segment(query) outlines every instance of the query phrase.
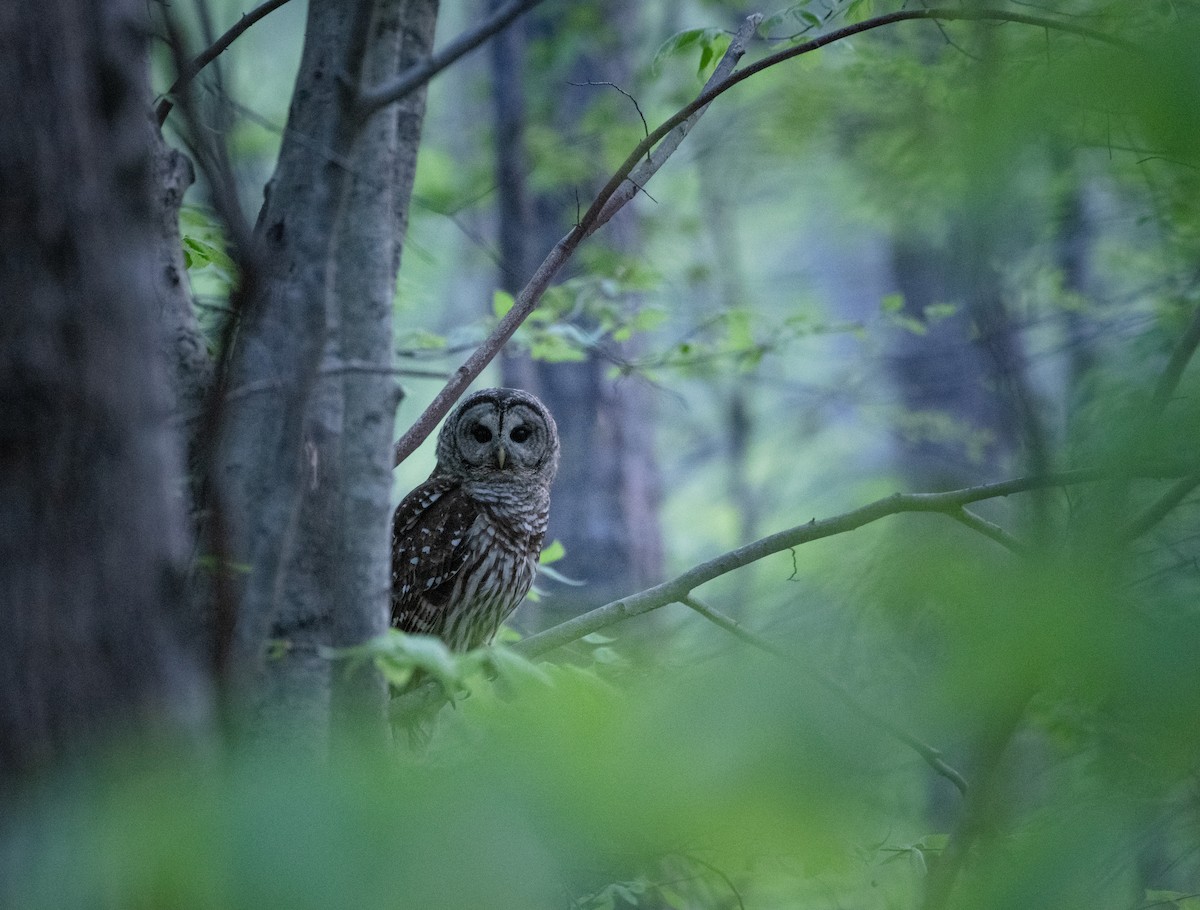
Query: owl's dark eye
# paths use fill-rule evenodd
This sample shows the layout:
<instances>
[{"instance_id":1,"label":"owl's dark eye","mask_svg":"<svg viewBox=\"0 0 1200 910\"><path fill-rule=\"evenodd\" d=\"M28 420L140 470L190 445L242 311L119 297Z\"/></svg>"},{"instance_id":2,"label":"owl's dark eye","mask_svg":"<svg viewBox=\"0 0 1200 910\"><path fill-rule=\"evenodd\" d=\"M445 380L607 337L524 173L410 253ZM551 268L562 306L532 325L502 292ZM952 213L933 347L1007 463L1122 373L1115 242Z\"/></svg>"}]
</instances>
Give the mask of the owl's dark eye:
<instances>
[{"instance_id":1,"label":"owl's dark eye","mask_svg":"<svg viewBox=\"0 0 1200 910\"><path fill-rule=\"evenodd\" d=\"M478 443L485 443L491 440L493 435L491 431L487 427L477 424L471 431L472 436Z\"/></svg>"},{"instance_id":2,"label":"owl's dark eye","mask_svg":"<svg viewBox=\"0 0 1200 910\"><path fill-rule=\"evenodd\" d=\"M529 439L532 430L525 426L519 426L510 431L510 437L513 442L522 443Z\"/></svg>"}]
</instances>

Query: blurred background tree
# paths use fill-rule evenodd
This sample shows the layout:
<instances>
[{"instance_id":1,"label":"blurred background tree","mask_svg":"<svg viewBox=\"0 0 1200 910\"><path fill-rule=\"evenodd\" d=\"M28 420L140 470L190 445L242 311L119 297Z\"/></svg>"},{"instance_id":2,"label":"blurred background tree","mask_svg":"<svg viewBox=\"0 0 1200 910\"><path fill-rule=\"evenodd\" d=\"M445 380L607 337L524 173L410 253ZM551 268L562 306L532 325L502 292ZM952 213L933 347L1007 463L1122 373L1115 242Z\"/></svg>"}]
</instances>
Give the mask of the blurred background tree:
<instances>
[{"instance_id":1,"label":"blurred background tree","mask_svg":"<svg viewBox=\"0 0 1200 910\"><path fill-rule=\"evenodd\" d=\"M1195 349L1200 340L1198 4L1189 1L923 6L878 0L813 0L773 10L722 2L464 4L440 10L433 0L278 3L197 75L156 99L244 10L218 0L147 9L122 2L0 12L3 223L0 440L0 616L0 902L5 906L841 907L1200 907L1200 706ZM433 463L426 445L391 472L391 440L413 426L464 358L522 298L521 288L642 137L696 96L752 12L761 12L740 68L779 59L717 97L666 166L570 261L480 383L531 386L550 403L565 434L564 469L554 492L554 561L500 649L459 659L385 635L388 509ZM457 699L419 750L386 736L387 680L401 684L420 665ZM523 12L484 52L464 55L429 82L398 78L485 24ZM166 144L145 117L157 100Z\"/></svg>"}]
</instances>

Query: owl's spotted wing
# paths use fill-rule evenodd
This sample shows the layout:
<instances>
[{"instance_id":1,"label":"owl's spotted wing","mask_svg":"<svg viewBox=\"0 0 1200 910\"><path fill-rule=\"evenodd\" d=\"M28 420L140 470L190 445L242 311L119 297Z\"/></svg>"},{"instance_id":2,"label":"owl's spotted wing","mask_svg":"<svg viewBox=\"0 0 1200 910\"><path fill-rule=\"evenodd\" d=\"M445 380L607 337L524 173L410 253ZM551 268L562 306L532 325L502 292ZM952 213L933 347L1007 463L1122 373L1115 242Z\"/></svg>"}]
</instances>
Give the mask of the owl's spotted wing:
<instances>
[{"instance_id":1,"label":"owl's spotted wing","mask_svg":"<svg viewBox=\"0 0 1200 910\"><path fill-rule=\"evenodd\" d=\"M434 476L413 490L398 506L393 520L392 561L392 625L406 632L441 635L445 601L455 576L463 567L468 556L467 535L479 514L480 505L463 492L456 480Z\"/></svg>"}]
</instances>

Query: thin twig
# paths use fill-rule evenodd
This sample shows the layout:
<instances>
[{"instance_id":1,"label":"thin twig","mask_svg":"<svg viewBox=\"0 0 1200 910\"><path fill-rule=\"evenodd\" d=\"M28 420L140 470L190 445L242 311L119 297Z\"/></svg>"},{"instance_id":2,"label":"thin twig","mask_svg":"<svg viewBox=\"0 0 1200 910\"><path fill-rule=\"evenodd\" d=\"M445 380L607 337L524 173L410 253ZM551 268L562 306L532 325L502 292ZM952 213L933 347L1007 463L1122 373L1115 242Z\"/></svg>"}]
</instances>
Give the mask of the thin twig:
<instances>
[{"instance_id":1,"label":"thin twig","mask_svg":"<svg viewBox=\"0 0 1200 910\"><path fill-rule=\"evenodd\" d=\"M634 96L615 83L610 81L590 81L577 82L568 80L568 84L577 87L611 87L631 101L643 124L644 131L644 135L649 135L649 129L648 124L638 102Z\"/></svg>"},{"instance_id":2,"label":"thin twig","mask_svg":"<svg viewBox=\"0 0 1200 910\"><path fill-rule=\"evenodd\" d=\"M965 508L955 509L946 513L964 525L988 537L1018 555L1027 555L1029 551L1027 546L1013 535L998 525Z\"/></svg>"},{"instance_id":3,"label":"thin twig","mask_svg":"<svg viewBox=\"0 0 1200 910\"><path fill-rule=\"evenodd\" d=\"M1123 536L1126 541L1132 541L1143 535L1160 522L1186 498L1200 483L1200 473L1195 473L1179 479L1154 503L1143 513L1130 523Z\"/></svg>"},{"instance_id":4,"label":"thin twig","mask_svg":"<svg viewBox=\"0 0 1200 910\"><path fill-rule=\"evenodd\" d=\"M393 367L355 361L328 364L318 369L316 376L326 377L355 374L389 375L399 377L445 380L449 374L445 371L427 370L403 367ZM281 379L264 379L245 384L229 391L224 397L227 402L239 400L255 395L270 392L286 392L290 395L294 390L294 383L288 383Z\"/></svg>"},{"instance_id":5,"label":"thin twig","mask_svg":"<svg viewBox=\"0 0 1200 910\"><path fill-rule=\"evenodd\" d=\"M1177 387L1187 366L1200 343L1200 306L1194 310L1188 325L1172 351L1169 361L1157 384L1152 397L1151 406L1156 413L1161 411L1167 406Z\"/></svg>"},{"instance_id":6,"label":"thin twig","mask_svg":"<svg viewBox=\"0 0 1200 910\"><path fill-rule=\"evenodd\" d=\"M214 60L222 53L242 34L257 22L273 11L286 4L289 0L267 0L250 12L243 14L236 24L187 64L179 68L179 74L156 108L157 125L162 126L174 105L174 97L180 93L202 69Z\"/></svg>"},{"instance_id":7,"label":"thin twig","mask_svg":"<svg viewBox=\"0 0 1200 910\"><path fill-rule=\"evenodd\" d=\"M735 620L693 596L689 595L682 598L681 602L713 623L758 650L768 653L800 669L831 692L869 725L877 727L912 749L938 774L951 782L961 794L966 795L968 785L962 775L943 760L941 752L885 717L875 712L861 702L847 689L831 677L812 666L798 662L793 655L777 647L769 641L745 629Z\"/></svg>"},{"instance_id":8,"label":"thin twig","mask_svg":"<svg viewBox=\"0 0 1200 910\"><path fill-rule=\"evenodd\" d=\"M201 479L197 507L208 517L199 533L214 558L212 589L212 625L213 667L220 678L231 670L234 631L240 607L240 598L228 567L233 565L230 526L220 484L216 482L217 445L227 414L225 392L229 381L231 353L236 332L260 287L263 272L260 252L238 200L232 165L223 135L202 129L191 82L183 81L177 93L184 124L180 135L209 184L213 206L229 238L231 256L238 266L239 280L229 293L229 314L222 328L213 379L200 412L192 417L200 423L196 432L198 469ZM165 22L170 47L178 70L185 70L183 37L169 15Z\"/></svg>"}]
</instances>

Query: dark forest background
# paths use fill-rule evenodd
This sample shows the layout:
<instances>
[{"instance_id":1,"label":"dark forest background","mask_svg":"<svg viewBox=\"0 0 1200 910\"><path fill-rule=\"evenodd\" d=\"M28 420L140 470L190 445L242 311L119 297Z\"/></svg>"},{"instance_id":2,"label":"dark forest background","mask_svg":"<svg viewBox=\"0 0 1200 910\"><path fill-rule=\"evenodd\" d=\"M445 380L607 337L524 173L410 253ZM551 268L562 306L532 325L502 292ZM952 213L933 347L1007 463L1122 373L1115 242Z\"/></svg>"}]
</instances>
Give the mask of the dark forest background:
<instances>
[{"instance_id":1,"label":"dark forest background","mask_svg":"<svg viewBox=\"0 0 1200 910\"><path fill-rule=\"evenodd\" d=\"M587 908L1083 907L1122 910L1200 907L1200 411L1194 353L1200 341L1200 6L1190 0L957 3L815 0L778 9L715 1L272 0L251 11L227 0L96 1L0 9L0 904L6 907L555 907ZM542 574L494 647L463 656L387 630L389 511L433 466L429 434L470 383L535 390L555 415L564 444Z\"/></svg>"}]
</instances>

